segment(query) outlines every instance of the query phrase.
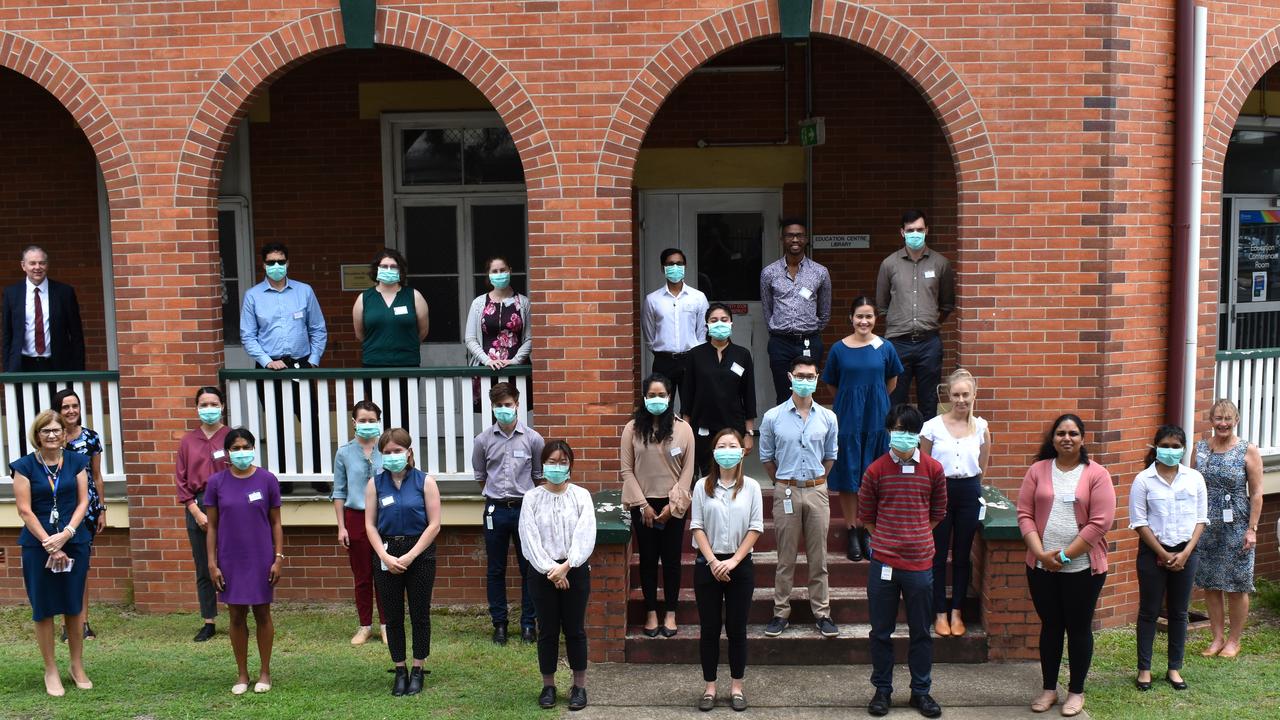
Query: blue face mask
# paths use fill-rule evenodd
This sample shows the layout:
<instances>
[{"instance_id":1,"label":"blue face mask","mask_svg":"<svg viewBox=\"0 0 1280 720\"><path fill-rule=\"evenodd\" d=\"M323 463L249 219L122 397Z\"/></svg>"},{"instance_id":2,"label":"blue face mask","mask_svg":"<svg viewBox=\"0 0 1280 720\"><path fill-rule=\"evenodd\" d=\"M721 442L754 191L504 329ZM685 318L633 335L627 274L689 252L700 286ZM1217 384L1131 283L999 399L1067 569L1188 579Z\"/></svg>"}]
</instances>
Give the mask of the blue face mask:
<instances>
[{"instance_id":1,"label":"blue face mask","mask_svg":"<svg viewBox=\"0 0 1280 720\"><path fill-rule=\"evenodd\" d=\"M665 413L669 405L669 398L663 397L649 397L644 399L644 404L647 411L653 415L661 415Z\"/></svg>"},{"instance_id":2,"label":"blue face mask","mask_svg":"<svg viewBox=\"0 0 1280 720\"><path fill-rule=\"evenodd\" d=\"M726 340L732 335L732 322L710 322L707 327L708 334L712 339L719 340Z\"/></svg>"},{"instance_id":3,"label":"blue face mask","mask_svg":"<svg viewBox=\"0 0 1280 720\"><path fill-rule=\"evenodd\" d=\"M713 452L714 459L720 467L727 470L737 466L742 461L743 452L741 448L716 448Z\"/></svg>"},{"instance_id":4,"label":"blue face mask","mask_svg":"<svg viewBox=\"0 0 1280 720\"><path fill-rule=\"evenodd\" d=\"M558 465L548 464L543 466L543 470L544 478L549 482L556 485L562 484L568 480L571 468L567 465Z\"/></svg>"},{"instance_id":5,"label":"blue face mask","mask_svg":"<svg viewBox=\"0 0 1280 720\"><path fill-rule=\"evenodd\" d=\"M365 439L377 438L381 433L381 427L379 423L374 422L372 423L355 423L355 432L357 437Z\"/></svg>"},{"instance_id":6,"label":"blue face mask","mask_svg":"<svg viewBox=\"0 0 1280 720\"><path fill-rule=\"evenodd\" d=\"M906 246L913 251L917 251L923 248L925 244L926 233L919 231L907 231L904 236Z\"/></svg>"},{"instance_id":7,"label":"blue face mask","mask_svg":"<svg viewBox=\"0 0 1280 720\"><path fill-rule=\"evenodd\" d=\"M500 425L509 425L515 421L517 416L517 409L505 406L495 406L493 409L493 414Z\"/></svg>"},{"instance_id":8,"label":"blue face mask","mask_svg":"<svg viewBox=\"0 0 1280 720\"><path fill-rule=\"evenodd\" d=\"M407 453L399 453L383 454L382 465L384 469L393 473L397 473L403 471L407 466L408 458Z\"/></svg>"},{"instance_id":9,"label":"blue face mask","mask_svg":"<svg viewBox=\"0 0 1280 720\"><path fill-rule=\"evenodd\" d=\"M899 431L895 430L890 432L890 439L889 443L890 447L901 452L905 453L914 451L919 445L919 434L903 431Z\"/></svg>"},{"instance_id":10,"label":"blue face mask","mask_svg":"<svg viewBox=\"0 0 1280 720\"><path fill-rule=\"evenodd\" d=\"M235 468L242 471L247 469L253 464L255 457L255 452L252 450L233 450L228 453L229 461Z\"/></svg>"},{"instance_id":11,"label":"blue face mask","mask_svg":"<svg viewBox=\"0 0 1280 720\"><path fill-rule=\"evenodd\" d=\"M685 266L681 265L664 265L664 274L667 280L672 283L678 283L682 282L685 276L686 270Z\"/></svg>"},{"instance_id":12,"label":"blue face mask","mask_svg":"<svg viewBox=\"0 0 1280 720\"><path fill-rule=\"evenodd\" d=\"M398 269L380 267L377 271L376 276L378 282L389 285L398 283L400 280L400 273Z\"/></svg>"},{"instance_id":13,"label":"blue face mask","mask_svg":"<svg viewBox=\"0 0 1280 720\"><path fill-rule=\"evenodd\" d=\"M1157 462L1166 466L1174 466L1178 465L1183 457L1185 452L1185 448L1170 448L1158 447L1155 449Z\"/></svg>"},{"instance_id":14,"label":"blue face mask","mask_svg":"<svg viewBox=\"0 0 1280 720\"><path fill-rule=\"evenodd\" d=\"M511 276L510 272L503 272L501 273L489 273L488 277L492 285L496 289L504 289L509 286Z\"/></svg>"},{"instance_id":15,"label":"blue face mask","mask_svg":"<svg viewBox=\"0 0 1280 720\"><path fill-rule=\"evenodd\" d=\"M791 381L791 388L798 397L805 398L810 396L816 391L817 383L817 379L802 380L793 378Z\"/></svg>"},{"instance_id":16,"label":"blue face mask","mask_svg":"<svg viewBox=\"0 0 1280 720\"><path fill-rule=\"evenodd\" d=\"M265 273L270 280L278 282L284 279L287 273L287 264L280 265L276 264L266 264Z\"/></svg>"},{"instance_id":17,"label":"blue face mask","mask_svg":"<svg viewBox=\"0 0 1280 720\"><path fill-rule=\"evenodd\" d=\"M203 407L198 409L198 415L201 422L208 425L212 425L220 421L222 414L222 408Z\"/></svg>"}]
</instances>

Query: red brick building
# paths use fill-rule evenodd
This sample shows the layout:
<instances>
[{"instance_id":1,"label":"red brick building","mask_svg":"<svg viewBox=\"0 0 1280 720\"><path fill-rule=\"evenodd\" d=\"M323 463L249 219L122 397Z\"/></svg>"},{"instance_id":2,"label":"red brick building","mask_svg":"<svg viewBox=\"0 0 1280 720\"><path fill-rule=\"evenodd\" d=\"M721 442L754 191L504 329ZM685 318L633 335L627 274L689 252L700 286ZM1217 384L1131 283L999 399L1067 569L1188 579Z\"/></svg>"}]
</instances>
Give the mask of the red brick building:
<instances>
[{"instance_id":1,"label":"red brick building","mask_svg":"<svg viewBox=\"0 0 1280 720\"><path fill-rule=\"evenodd\" d=\"M228 0L135 4L70 0L62 4L9 2L0 12L0 255L13 260L7 283L19 281L19 250L34 242L50 250L52 277L76 286L84 313L90 371L118 372L94 377L111 435L116 502L94 566L94 595L155 611L192 608L194 597L182 515L172 496L172 458L178 437L192 426L192 392L227 368L252 367L237 338L239 295L262 278L256 250L274 240L291 246L290 275L314 285L329 323L328 369L360 365L349 312L362 265L384 244L400 248L432 309L424 366L462 366L461 327L487 253L507 252L535 307L532 391L537 428L579 449L578 477L593 489L618 488L616 438L631 409L643 362L636 313L642 294L656 284L658 247L686 246L702 283L748 310L745 341L764 359L750 272L779 253L772 221L782 215L809 216L813 234L866 236L863 247L814 251L832 272L836 296L828 343L849 331L845 308L853 296L872 291L878 261L899 244L896 218L908 206L930 211L930 243L958 265L959 309L945 328L947 370L963 365L980 378L980 409L996 436L990 483L1013 495L1049 420L1067 410L1087 420L1091 452L1117 476L1122 505L1154 428L1169 412L1171 306L1176 302L1174 237L1176 1L983 3L967 0L813 1L806 32L789 24L808 4L771 0L551 0L536 2L377 2L370 50L334 0ZM1279 142L1267 107L1280 108L1280 6L1253 2L1204 2L1208 15L1196 394L1198 429L1214 394L1244 399L1243 436L1280 455L1280 263L1276 256ZM327 503L296 501L286 513L291 564L284 597L343 601L347 575ZM993 659L1026 655L1029 612L1015 540L986 544L979 592ZM479 603L484 598L478 504L461 492L449 504L437 601ZM441 435L439 473L465 487L466 459L453 456L476 420L463 407L470 380L441 380L449 409L425 406L421 437ZM1114 568L1098 616L1104 626L1131 622L1136 612L1135 542L1122 509L1112 535ZM1264 514L1258 572L1280 576L1273 501ZM23 600L16 553L0 550L0 599ZM823 117L826 144L802 148L798 123ZM280 471L302 482L325 473L302 462ZM315 419L338 438L346 409ZM14 513L5 510L0 546L13 547ZM22 449L6 409L7 459ZM620 630L596 652L621 660ZM621 581L602 602L625 604L625 578ZM1280 473L1271 470L1266 492L1280 492ZM5 375L6 390L36 392Z\"/></svg>"}]
</instances>

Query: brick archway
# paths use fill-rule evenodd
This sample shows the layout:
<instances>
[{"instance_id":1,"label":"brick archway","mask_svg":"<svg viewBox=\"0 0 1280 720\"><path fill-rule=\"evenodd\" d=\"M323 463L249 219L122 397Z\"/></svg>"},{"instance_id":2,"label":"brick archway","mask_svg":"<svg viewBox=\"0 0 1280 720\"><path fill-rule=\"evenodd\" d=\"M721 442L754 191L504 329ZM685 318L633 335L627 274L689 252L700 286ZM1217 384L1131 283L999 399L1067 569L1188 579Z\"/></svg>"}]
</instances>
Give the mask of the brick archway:
<instances>
[{"instance_id":1,"label":"brick archway","mask_svg":"<svg viewBox=\"0 0 1280 720\"><path fill-rule=\"evenodd\" d=\"M955 163L962 217L967 193L996 188L996 162L987 131L976 104L956 72L925 39L894 18L846 0L816 0L811 27L814 32L853 43L869 51L894 67L919 91L936 116L949 145ZM767 0L753 0L708 17L667 44L639 74L621 100L608 127L596 169L602 195L628 198L635 163L646 132L665 99L693 69L734 46L780 33L776 4Z\"/></svg>"},{"instance_id":2,"label":"brick archway","mask_svg":"<svg viewBox=\"0 0 1280 720\"><path fill-rule=\"evenodd\" d=\"M179 160L173 200L177 206L207 206L216 195L223 159L233 137L236 124L247 112L251 102L271 81L319 53L340 50L345 46L340 13L337 9L313 14L283 26L245 49L218 77L194 112ZM512 136L521 158L530 194L543 188L555 174L556 163L552 147L539 111L521 85L491 53L468 36L432 18L397 9L378 8L375 23L375 38L378 44L418 52L446 65L474 84L496 109Z\"/></svg>"},{"instance_id":3,"label":"brick archway","mask_svg":"<svg viewBox=\"0 0 1280 720\"><path fill-rule=\"evenodd\" d=\"M1204 139L1205 150L1204 169L1213 184L1219 189L1230 137L1245 102L1252 89L1268 70L1280 62L1280 24L1260 36L1239 58L1224 80L1222 90L1212 108ZM1214 208L1218 206L1219 197L1211 201Z\"/></svg>"},{"instance_id":4,"label":"brick archway","mask_svg":"<svg viewBox=\"0 0 1280 720\"><path fill-rule=\"evenodd\" d=\"M85 135L102 170L112 212L140 205L140 189L128 145L115 120L99 94L80 73L56 54L36 43L9 32L0 30L0 65L21 74L46 90L67 110Z\"/></svg>"}]
</instances>

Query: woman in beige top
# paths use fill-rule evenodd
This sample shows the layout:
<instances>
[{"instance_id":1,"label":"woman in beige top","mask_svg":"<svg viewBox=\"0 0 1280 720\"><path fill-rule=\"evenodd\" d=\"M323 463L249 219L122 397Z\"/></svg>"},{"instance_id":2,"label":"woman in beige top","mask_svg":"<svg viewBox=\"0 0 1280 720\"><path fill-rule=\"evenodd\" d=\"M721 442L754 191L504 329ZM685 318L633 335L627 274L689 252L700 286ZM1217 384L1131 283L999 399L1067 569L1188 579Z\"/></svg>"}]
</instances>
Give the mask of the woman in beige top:
<instances>
[{"instance_id":1,"label":"woman in beige top","mask_svg":"<svg viewBox=\"0 0 1280 720\"><path fill-rule=\"evenodd\" d=\"M677 635L676 610L679 597L685 516L691 501L690 489L695 469L694 437L690 426L674 412L673 382L659 374L654 374L643 380L641 402L623 431L621 443L622 502L631 512L640 563L640 574L646 612L645 635L671 637ZM658 618L657 586L659 561L663 564L664 622L660 629Z\"/></svg>"}]
</instances>

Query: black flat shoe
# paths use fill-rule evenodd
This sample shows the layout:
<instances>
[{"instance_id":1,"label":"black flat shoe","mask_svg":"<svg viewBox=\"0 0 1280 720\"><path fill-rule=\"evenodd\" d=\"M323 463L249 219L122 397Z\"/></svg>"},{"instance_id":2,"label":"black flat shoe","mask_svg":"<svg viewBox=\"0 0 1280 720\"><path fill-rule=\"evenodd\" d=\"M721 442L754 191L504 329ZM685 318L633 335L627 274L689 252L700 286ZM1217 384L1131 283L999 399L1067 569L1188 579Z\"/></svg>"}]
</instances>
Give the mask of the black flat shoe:
<instances>
[{"instance_id":1,"label":"black flat shoe","mask_svg":"<svg viewBox=\"0 0 1280 720\"><path fill-rule=\"evenodd\" d=\"M584 709L587 705L587 695L585 687L575 686L571 687L568 706L569 710L576 711Z\"/></svg>"},{"instance_id":2,"label":"black flat shoe","mask_svg":"<svg viewBox=\"0 0 1280 720\"><path fill-rule=\"evenodd\" d=\"M936 718L942 715L942 709L938 703L928 694L919 695L913 694L910 698L909 705L916 708L922 716L929 718Z\"/></svg>"},{"instance_id":3,"label":"black flat shoe","mask_svg":"<svg viewBox=\"0 0 1280 720\"><path fill-rule=\"evenodd\" d=\"M545 709L551 709L555 707L557 700L557 690L555 686L544 686L539 696L538 701L540 708Z\"/></svg>"},{"instance_id":4,"label":"black flat shoe","mask_svg":"<svg viewBox=\"0 0 1280 720\"><path fill-rule=\"evenodd\" d=\"M1143 681L1135 679L1135 686L1138 691L1145 692L1150 691L1152 687L1151 681Z\"/></svg>"},{"instance_id":5,"label":"black flat shoe","mask_svg":"<svg viewBox=\"0 0 1280 720\"><path fill-rule=\"evenodd\" d=\"M521 641L525 644L531 644L537 641L536 631L534 627L523 627L521 633Z\"/></svg>"},{"instance_id":6,"label":"black flat shoe","mask_svg":"<svg viewBox=\"0 0 1280 720\"><path fill-rule=\"evenodd\" d=\"M714 708L716 699L714 695L707 694L701 697L697 706L699 711L704 712L709 712Z\"/></svg>"},{"instance_id":7,"label":"black flat shoe","mask_svg":"<svg viewBox=\"0 0 1280 720\"><path fill-rule=\"evenodd\" d=\"M672 629L662 626L659 630L660 634L665 638L669 638L674 637L678 634L678 629Z\"/></svg>"},{"instance_id":8,"label":"black flat shoe","mask_svg":"<svg viewBox=\"0 0 1280 720\"><path fill-rule=\"evenodd\" d=\"M860 563L863 559L863 552L861 546L859 535L858 528L847 528L847 544L846 557L851 561Z\"/></svg>"},{"instance_id":9,"label":"black flat shoe","mask_svg":"<svg viewBox=\"0 0 1280 720\"><path fill-rule=\"evenodd\" d=\"M206 623L194 637L193 642L204 642L212 638L216 633L215 626L210 623Z\"/></svg>"},{"instance_id":10,"label":"black flat shoe","mask_svg":"<svg viewBox=\"0 0 1280 720\"><path fill-rule=\"evenodd\" d=\"M869 715L880 717L888 714L891 703L891 698L890 694L881 690L877 690L874 695L867 708Z\"/></svg>"},{"instance_id":11,"label":"black flat shoe","mask_svg":"<svg viewBox=\"0 0 1280 720\"><path fill-rule=\"evenodd\" d=\"M1187 690L1189 686L1184 680L1180 681L1174 681L1167 672L1165 679L1173 689L1181 691L1183 690Z\"/></svg>"},{"instance_id":12,"label":"black flat shoe","mask_svg":"<svg viewBox=\"0 0 1280 720\"><path fill-rule=\"evenodd\" d=\"M404 693L406 695L417 695L423 690L424 674L423 668L419 667L414 667L409 671L408 683Z\"/></svg>"},{"instance_id":13,"label":"black flat shoe","mask_svg":"<svg viewBox=\"0 0 1280 720\"><path fill-rule=\"evenodd\" d=\"M396 697L404 696L407 692L408 680L408 670L402 666L396 666L394 670L395 676L391 694Z\"/></svg>"},{"instance_id":14,"label":"black flat shoe","mask_svg":"<svg viewBox=\"0 0 1280 720\"><path fill-rule=\"evenodd\" d=\"M493 630L492 641L495 645L505 646L508 641L508 627L505 625L496 625Z\"/></svg>"},{"instance_id":15,"label":"black flat shoe","mask_svg":"<svg viewBox=\"0 0 1280 720\"><path fill-rule=\"evenodd\" d=\"M659 636L661 629L660 627L656 627L652 629L646 628L645 627L642 631L645 636L651 638L655 638Z\"/></svg>"},{"instance_id":16,"label":"black flat shoe","mask_svg":"<svg viewBox=\"0 0 1280 720\"><path fill-rule=\"evenodd\" d=\"M748 707L748 705L743 694L740 693L731 695L731 707L734 711L739 712L745 711Z\"/></svg>"}]
</instances>

